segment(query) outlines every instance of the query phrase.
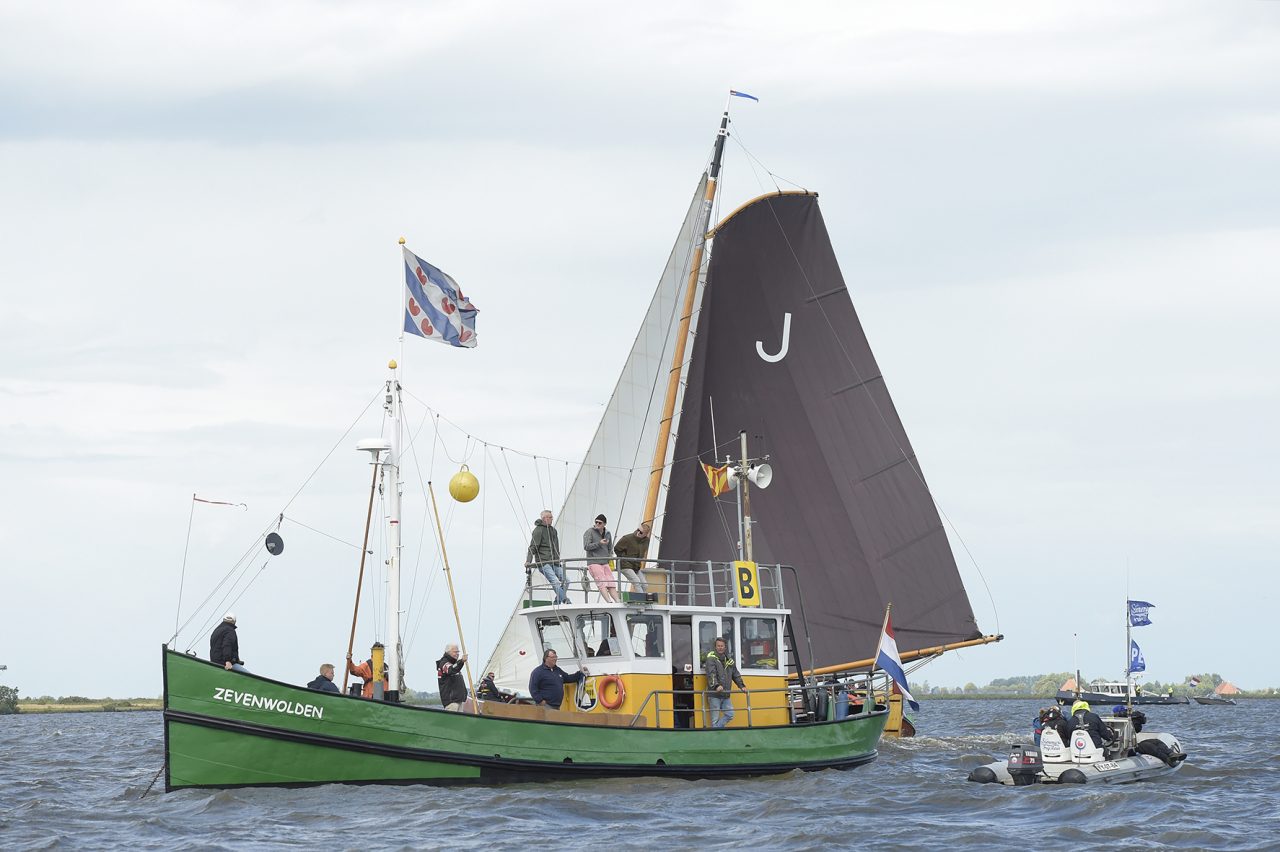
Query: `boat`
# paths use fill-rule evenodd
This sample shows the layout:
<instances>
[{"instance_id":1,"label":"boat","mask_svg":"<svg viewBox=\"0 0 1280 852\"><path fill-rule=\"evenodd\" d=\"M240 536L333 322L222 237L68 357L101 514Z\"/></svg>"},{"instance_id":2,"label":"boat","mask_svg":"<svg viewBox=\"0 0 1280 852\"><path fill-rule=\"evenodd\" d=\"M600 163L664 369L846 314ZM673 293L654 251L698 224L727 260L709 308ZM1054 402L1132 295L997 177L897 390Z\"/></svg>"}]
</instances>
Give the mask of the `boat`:
<instances>
[{"instance_id":1,"label":"boat","mask_svg":"<svg viewBox=\"0 0 1280 852\"><path fill-rule=\"evenodd\" d=\"M471 693L463 713L403 704L404 660L399 612L401 384L396 361L384 383L389 440L362 442L388 500L391 525L387 613L370 666L387 672L370 699L318 692L255 673L228 670L164 645L165 789L340 783L485 783L623 776L728 777L859 766L875 759L883 730L910 730L901 713L901 697L874 663L885 635L895 635L902 663L919 663L951 650L1000 640L978 628L936 508L844 285L817 201L811 191L778 191L754 198L710 227L729 121L726 104L709 159L626 364L558 518L561 541L574 541L597 513L651 523L656 550L642 558L644 583L612 602L590 588L585 560L564 559L570 600L561 603L538 571L530 570L486 669L491 690ZM717 635L727 638L748 688L733 692L735 720L717 731L705 701L704 656ZM556 708L520 702L531 673L550 647L568 672L584 667L590 676ZM407 284L453 281L405 249ZM752 457L747 437L760 435L768 451ZM409 332L419 320L412 299L405 315ZM715 477L733 488L713 491Z\"/></svg>"},{"instance_id":2,"label":"boat","mask_svg":"<svg viewBox=\"0 0 1280 852\"><path fill-rule=\"evenodd\" d=\"M1162 732L1139 732L1129 715L1102 715L1103 722L1117 734L1116 743L1103 747L1095 746L1086 730L1072 730L1066 743L1053 727L1045 727L1038 745L1028 744L1010 745L1007 758L972 769L967 779L973 782L1021 786L1040 784L1115 784L1149 780L1177 772L1187 757L1175 735Z\"/></svg>"},{"instance_id":3,"label":"boat","mask_svg":"<svg viewBox=\"0 0 1280 852\"><path fill-rule=\"evenodd\" d=\"M1100 719L1115 735L1111 741L1098 746L1085 726L1073 727L1068 718L1040 716L1043 727L1036 743L1010 745L1007 760L998 760L971 770L968 781L1020 786L1043 783L1090 784L1126 783L1151 779L1177 772L1187 756L1176 736L1167 732L1144 731L1147 716L1133 707L1138 704L1174 703L1171 690L1169 696L1143 696L1132 675L1145 671L1145 659L1131 635L1131 628L1150 625L1148 614L1153 605L1144 601L1127 600L1125 617L1127 662L1125 681L1092 681L1087 689L1081 689L1079 671L1057 694L1059 704L1098 704L1101 709L1111 706L1111 713L1098 713ZM1141 701L1145 697L1167 699L1162 701ZM1083 725L1082 717L1074 716L1078 724Z\"/></svg>"},{"instance_id":4,"label":"boat","mask_svg":"<svg viewBox=\"0 0 1280 852\"><path fill-rule=\"evenodd\" d=\"M1238 703L1234 699L1217 695L1211 695L1209 696L1193 696L1193 700L1200 705L1227 705L1234 706Z\"/></svg>"},{"instance_id":5,"label":"boat","mask_svg":"<svg viewBox=\"0 0 1280 852\"><path fill-rule=\"evenodd\" d=\"M1175 695L1171 691L1165 694L1144 692L1139 684L1126 681L1107 681L1099 679L1089 682L1086 689L1067 688L1066 684L1056 692L1055 699L1059 705L1070 705L1076 700L1084 700L1092 704L1107 705L1127 703L1137 705L1184 705L1189 703L1187 696Z\"/></svg>"}]
</instances>

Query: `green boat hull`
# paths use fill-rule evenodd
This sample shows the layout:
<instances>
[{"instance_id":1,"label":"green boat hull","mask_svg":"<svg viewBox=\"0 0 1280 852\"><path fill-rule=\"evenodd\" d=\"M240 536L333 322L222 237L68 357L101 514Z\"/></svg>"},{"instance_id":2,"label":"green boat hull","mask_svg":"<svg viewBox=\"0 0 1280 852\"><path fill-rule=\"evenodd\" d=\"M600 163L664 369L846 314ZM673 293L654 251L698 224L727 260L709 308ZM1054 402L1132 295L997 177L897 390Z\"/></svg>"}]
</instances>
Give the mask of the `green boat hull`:
<instances>
[{"instance_id":1,"label":"green boat hull","mask_svg":"<svg viewBox=\"0 0 1280 852\"><path fill-rule=\"evenodd\" d=\"M318 692L253 675L227 671L206 661L163 650L166 788L318 785L332 783L446 784L512 782L596 777L655 776L696 778L765 775L795 770L846 769L874 760L888 712L882 709L838 721L769 727L684 730L609 727L470 715Z\"/></svg>"}]
</instances>

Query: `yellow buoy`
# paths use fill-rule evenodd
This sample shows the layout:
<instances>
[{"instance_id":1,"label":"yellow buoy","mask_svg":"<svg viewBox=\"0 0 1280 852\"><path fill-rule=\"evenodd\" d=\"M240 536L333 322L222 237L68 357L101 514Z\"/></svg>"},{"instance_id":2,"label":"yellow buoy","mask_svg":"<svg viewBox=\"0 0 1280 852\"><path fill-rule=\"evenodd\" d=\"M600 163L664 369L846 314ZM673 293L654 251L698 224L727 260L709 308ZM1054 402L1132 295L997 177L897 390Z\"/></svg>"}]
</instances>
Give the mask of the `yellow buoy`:
<instances>
[{"instance_id":1,"label":"yellow buoy","mask_svg":"<svg viewBox=\"0 0 1280 852\"><path fill-rule=\"evenodd\" d=\"M463 465L460 471L451 478L449 485L449 493L457 501L463 503L471 502L478 495L480 486L477 477L469 471L467 466Z\"/></svg>"}]
</instances>

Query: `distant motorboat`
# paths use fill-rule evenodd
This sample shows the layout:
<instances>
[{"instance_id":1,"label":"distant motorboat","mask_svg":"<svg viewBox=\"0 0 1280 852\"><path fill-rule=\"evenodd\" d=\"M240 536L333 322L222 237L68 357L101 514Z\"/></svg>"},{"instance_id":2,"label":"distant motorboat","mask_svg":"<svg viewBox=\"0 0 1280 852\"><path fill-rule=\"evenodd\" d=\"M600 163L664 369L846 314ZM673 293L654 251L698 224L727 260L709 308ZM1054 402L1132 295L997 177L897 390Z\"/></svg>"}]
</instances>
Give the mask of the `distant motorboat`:
<instances>
[{"instance_id":1,"label":"distant motorboat","mask_svg":"<svg viewBox=\"0 0 1280 852\"><path fill-rule=\"evenodd\" d=\"M1234 699L1215 695L1210 696L1193 696L1194 701L1198 704L1203 705L1228 705L1235 706L1237 702Z\"/></svg>"},{"instance_id":2,"label":"distant motorboat","mask_svg":"<svg viewBox=\"0 0 1280 852\"><path fill-rule=\"evenodd\" d=\"M1087 689L1077 690L1060 689L1055 696L1058 704L1068 706L1078 699L1101 705L1127 703L1138 705L1182 705L1189 704L1188 697L1175 695L1171 692L1164 694L1144 693L1139 685L1132 686L1124 681L1110 681L1096 680L1089 683Z\"/></svg>"}]
</instances>

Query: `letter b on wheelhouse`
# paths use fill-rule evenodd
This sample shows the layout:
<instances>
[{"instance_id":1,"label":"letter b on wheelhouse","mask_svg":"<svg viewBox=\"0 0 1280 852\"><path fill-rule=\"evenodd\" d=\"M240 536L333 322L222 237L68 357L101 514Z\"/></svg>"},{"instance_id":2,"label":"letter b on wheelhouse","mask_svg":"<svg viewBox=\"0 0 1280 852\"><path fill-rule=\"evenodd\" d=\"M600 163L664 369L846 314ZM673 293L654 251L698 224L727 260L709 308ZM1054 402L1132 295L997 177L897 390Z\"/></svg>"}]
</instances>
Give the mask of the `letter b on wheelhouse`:
<instances>
[{"instance_id":1,"label":"letter b on wheelhouse","mask_svg":"<svg viewBox=\"0 0 1280 852\"><path fill-rule=\"evenodd\" d=\"M747 561L734 561L736 599L740 607L760 607L760 598L757 567L756 563Z\"/></svg>"}]
</instances>

